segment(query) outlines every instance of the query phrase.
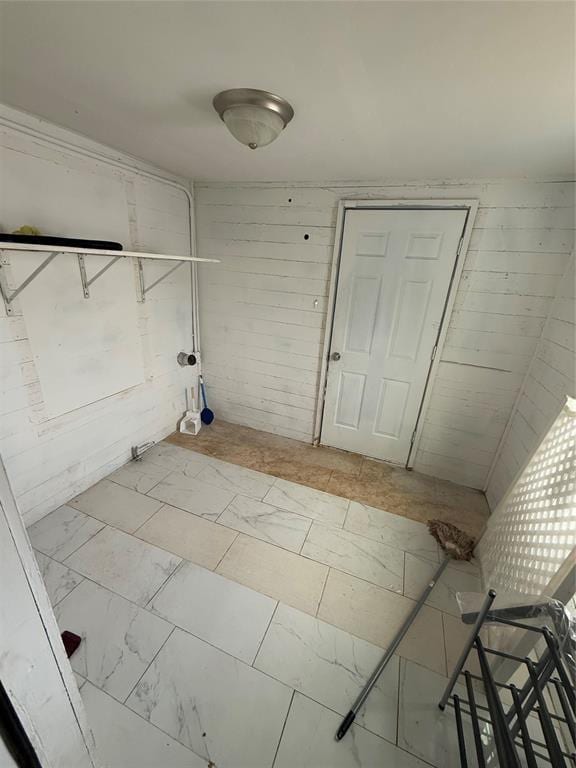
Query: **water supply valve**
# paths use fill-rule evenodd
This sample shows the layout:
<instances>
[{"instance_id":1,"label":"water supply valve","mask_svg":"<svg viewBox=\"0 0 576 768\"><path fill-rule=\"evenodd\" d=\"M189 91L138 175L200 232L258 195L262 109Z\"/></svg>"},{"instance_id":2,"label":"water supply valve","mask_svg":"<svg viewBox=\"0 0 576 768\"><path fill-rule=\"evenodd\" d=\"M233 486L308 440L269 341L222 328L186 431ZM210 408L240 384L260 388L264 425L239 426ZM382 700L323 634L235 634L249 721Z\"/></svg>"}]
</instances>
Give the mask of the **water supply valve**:
<instances>
[{"instance_id":1,"label":"water supply valve","mask_svg":"<svg viewBox=\"0 0 576 768\"><path fill-rule=\"evenodd\" d=\"M196 365L197 361L196 355L191 353L181 352L177 354L177 361L181 367L192 366Z\"/></svg>"}]
</instances>

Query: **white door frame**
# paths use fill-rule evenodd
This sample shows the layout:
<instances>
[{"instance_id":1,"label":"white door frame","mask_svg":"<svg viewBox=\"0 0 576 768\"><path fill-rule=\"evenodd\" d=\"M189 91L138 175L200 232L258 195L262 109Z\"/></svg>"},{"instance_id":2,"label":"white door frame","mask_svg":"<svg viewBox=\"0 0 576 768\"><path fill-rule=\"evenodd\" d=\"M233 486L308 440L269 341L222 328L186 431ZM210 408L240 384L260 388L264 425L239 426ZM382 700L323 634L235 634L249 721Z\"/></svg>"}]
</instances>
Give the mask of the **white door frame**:
<instances>
[{"instance_id":1,"label":"white door frame","mask_svg":"<svg viewBox=\"0 0 576 768\"><path fill-rule=\"evenodd\" d=\"M460 242L436 341L416 422L414 438L406 464L406 468L413 469L414 460L421 437L424 420L423 416L427 410L433 383L442 354L450 318L466 257L475 219L480 201L473 199L438 199L418 200L396 199L356 199L358 200L339 200L332 258L326 324L322 349L321 365L315 417L313 443L320 446L330 348L332 338L343 237L347 210L450 210L466 210L467 214Z\"/></svg>"}]
</instances>

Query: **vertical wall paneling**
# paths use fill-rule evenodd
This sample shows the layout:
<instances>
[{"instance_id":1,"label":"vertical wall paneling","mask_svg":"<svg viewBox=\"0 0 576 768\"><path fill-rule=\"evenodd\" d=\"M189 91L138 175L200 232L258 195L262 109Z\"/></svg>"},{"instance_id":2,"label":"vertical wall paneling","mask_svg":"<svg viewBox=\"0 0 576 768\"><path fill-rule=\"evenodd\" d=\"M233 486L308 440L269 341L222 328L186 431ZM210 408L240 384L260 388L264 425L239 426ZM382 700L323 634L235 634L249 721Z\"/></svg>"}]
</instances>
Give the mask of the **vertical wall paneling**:
<instances>
[{"instance_id":1,"label":"vertical wall paneling","mask_svg":"<svg viewBox=\"0 0 576 768\"><path fill-rule=\"evenodd\" d=\"M16 298L16 312L8 318L0 305L0 450L19 506L28 524L63 503L129 459L131 445L159 439L173 431L185 406L184 388L192 383L192 369L180 369L175 354L192 346L192 316L190 271L185 265L147 294L145 303L136 303L135 281L127 286L123 300L135 310L144 374L144 382L51 419L44 402L41 383L28 338L26 315ZM38 120L4 107L0 110L0 164L16 168L16 181L8 186L0 180L0 230L9 232L24 224L36 224L46 233L117 239L129 249L188 254L190 246L188 202L185 193L155 177L153 168ZM144 268L148 284L167 270L164 262L146 261ZM105 284L99 281L92 288L97 296ZM82 328L74 327L69 331L81 337ZM103 277L113 279L114 266ZM113 206L109 203L110 190L114 190ZM42 274L34 284L42 286Z\"/></svg>"},{"instance_id":2,"label":"vertical wall paneling","mask_svg":"<svg viewBox=\"0 0 576 768\"><path fill-rule=\"evenodd\" d=\"M199 265L204 370L214 405L222 418L310 442L314 433L314 414L322 363L322 344L325 328L332 252L339 200L346 199L478 199L479 207L423 426L414 469L482 489L539 339L574 243L574 184L567 181L455 181L423 183L291 185L283 184L195 184L199 255L222 258L221 266Z\"/></svg>"}]
</instances>

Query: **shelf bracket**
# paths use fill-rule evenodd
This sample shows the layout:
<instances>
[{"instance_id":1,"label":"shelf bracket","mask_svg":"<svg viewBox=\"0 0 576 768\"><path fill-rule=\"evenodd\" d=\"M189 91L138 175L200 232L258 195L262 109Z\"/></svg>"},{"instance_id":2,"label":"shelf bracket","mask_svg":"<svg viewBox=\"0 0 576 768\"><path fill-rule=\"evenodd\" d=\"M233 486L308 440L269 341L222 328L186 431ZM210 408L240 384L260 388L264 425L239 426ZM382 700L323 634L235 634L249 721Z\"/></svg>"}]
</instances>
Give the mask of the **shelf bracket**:
<instances>
[{"instance_id":1,"label":"shelf bracket","mask_svg":"<svg viewBox=\"0 0 576 768\"><path fill-rule=\"evenodd\" d=\"M137 289L137 301L141 303L145 302L145 292L144 275L142 261L140 258L136 258L135 262L136 262Z\"/></svg>"},{"instance_id":2,"label":"shelf bracket","mask_svg":"<svg viewBox=\"0 0 576 768\"><path fill-rule=\"evenodd\" d=\"M144 275L141 260L137 258L137 268L139 291L140 294L139 301L144 302L147 293L180 267L186 262L179 262L168 270L148 286L145 285Z\"/></svg>"},{"instance_id":3,"label":"shelf bracket","mask_svg":"<svg viewBox=\"0 0 576 768\"><path fill-rule=\"evenodd\" d=\"M101 269L97 272L90 278L86 280L85 293L87 299L86 293L91 285L98 279L119 260L125 257L121 256L117 256L110 259L110 261ZM79 256L79 259L84 257ZM83 283L83 289L84 287L84 281Z\"/></svg>"},{"instance_id":4,"label":"shelf bracket","mask_svg":"<svg viewBox=\"0 0 576 768\"><path fill-rule=\"evenodd\" d=\"M13 292L8 289L4 276L5 265L0 265L0 290L5 306L7 315L12 315L13 311L12 302L53 260L57 256L59 251L51 253Z\"/></svg>"},{"instance_id":5,"label":"shelf bracket","mask_svg":"<svg viewBox=\"0 0 576 768\"><path fill-rule=\"evenodd\" d=\"M84 257L82 254L78 254L77 257L79 266L80 274L82 285L84 298L88 299L90 296L86 271Z\"/></svg>"}]
</instances>

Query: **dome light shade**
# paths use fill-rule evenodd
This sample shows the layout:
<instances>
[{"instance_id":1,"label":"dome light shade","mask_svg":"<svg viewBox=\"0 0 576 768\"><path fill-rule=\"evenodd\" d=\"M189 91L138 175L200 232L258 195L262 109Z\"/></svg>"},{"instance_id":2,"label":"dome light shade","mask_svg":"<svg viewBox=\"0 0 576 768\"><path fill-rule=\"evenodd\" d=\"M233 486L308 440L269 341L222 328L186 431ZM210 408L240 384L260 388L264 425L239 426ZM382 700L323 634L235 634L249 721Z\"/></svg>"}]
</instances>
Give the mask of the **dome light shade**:
<instances>
[{"instance_id":1,"label":"dome light shade","mask_svg":"<svg viewBox=\"0 0 576 768\"><path fill-rule=\"evenodd\" d=\"M232 89L220 93L213 99L213 105L231 133L238 141L252 149L256 149L267 145L274 141L292 118L294 114L292 107L287 101L271 93L254 89Z\"/></svg>"}]
</instances>

